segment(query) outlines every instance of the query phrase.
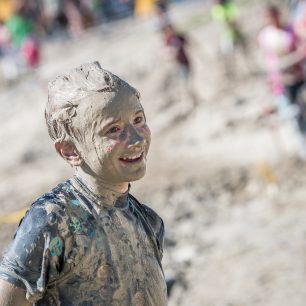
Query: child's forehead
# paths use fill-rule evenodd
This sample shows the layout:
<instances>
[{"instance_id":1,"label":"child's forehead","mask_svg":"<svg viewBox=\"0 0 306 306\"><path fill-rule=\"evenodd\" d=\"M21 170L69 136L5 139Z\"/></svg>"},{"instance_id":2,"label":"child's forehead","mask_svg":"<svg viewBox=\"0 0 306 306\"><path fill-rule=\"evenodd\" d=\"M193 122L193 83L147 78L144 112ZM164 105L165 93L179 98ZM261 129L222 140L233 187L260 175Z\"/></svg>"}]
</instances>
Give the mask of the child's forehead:
<instances>
[{"instance_id":1,"label":"child's forehead","mask_svg":"<svg viewBox=\"0 0 306 306\"><path fill-rule=\"evenodd\" d=\"M101 118L105 119L110 118L119 118L133 114L144 110L137 96L132 92L124 92L120 91L110 95L108 99L105 99L105 96L98 93L94 94L80 105L82 110L80 115L85 115L88 119L93 118Z\"/></svg>"}]
</instances>

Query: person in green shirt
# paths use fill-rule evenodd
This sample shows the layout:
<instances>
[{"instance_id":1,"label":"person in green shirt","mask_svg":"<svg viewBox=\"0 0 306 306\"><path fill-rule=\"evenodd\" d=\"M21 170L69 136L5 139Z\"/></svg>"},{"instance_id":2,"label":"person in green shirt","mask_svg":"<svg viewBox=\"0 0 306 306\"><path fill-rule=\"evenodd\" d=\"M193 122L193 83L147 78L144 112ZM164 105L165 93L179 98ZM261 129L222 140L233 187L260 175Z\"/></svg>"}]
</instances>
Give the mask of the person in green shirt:
<instances>
[{"instance_id":1,"label":"person in green shirt","mask_svg":"<svg viewBox=\"0 0 306 306\"><path fill-rule=\"evenodd\" d=\"M14 14L14 15L10 17L6 23L6 26L10 34L11 39L14 47L19 48L23 45L24 42L33 31L33 26L31 21L18 14Z\"/></svg>"},{"instance_id":2,"label":"person in green shirt","mask_svg":"<svg viewBox=\"0 0 306 306\"><path fill-rule=\"evenodd\" d=\"M245 36L240 29L238 25L239 11L237 6L230 0L215 0L215 2L211 9L211 14L212 18L219 26L220 37L219 40L219 50L223 59L225 60L225 69L227 74L231 74L233 68L228 66L232 66L233 62L231 58L234 54L237 49L241 49L246 54L246 41Z\"/></svg>"}]
</instances>

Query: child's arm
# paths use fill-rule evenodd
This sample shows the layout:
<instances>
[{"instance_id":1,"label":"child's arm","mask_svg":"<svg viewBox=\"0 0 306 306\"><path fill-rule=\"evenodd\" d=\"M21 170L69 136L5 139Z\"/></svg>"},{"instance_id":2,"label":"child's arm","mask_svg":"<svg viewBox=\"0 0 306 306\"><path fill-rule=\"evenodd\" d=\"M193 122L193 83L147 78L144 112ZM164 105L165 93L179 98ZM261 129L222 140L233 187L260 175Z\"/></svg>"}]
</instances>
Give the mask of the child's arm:
<instances>
[{"instance_id":1,"label":"child's arm","mask_svg":"<svg viewBox=\"0 0 306 306\"><path fill-rule=\"evenodd\" d=\"M293 66L302 62L306 59L306 51L304 46L304 51L302 48L281 57L279 63L279 68L284 71L285 70L292 67Z\"/></svg>"},{"instance_id":2,"label":"child's arm","mask_svg":"<svg viewBox=\"0 0 306 306\"><path fill-rule=\"evenodd\" d=\"M22 306L29 306L33 305L26 299L26 293L23 289L16 287L8 282L0 279L0 306L17 306L15 305Z\"/></svg>"},{"instance_id":3,"label":"child's arm","mask_svg":"<svg viewBox=\"0 0 306 306\"><path fill-rule=\"evenodd\" d=\"M65 246L65 235L59 232L59 221L68 222L67 216L63 213L62 207L58 204L47 201L48 195L34 203L21 221L13 240L11 244L4 254L3 259L0 265L0 274L1 284L6 283L12 284L13 288L20 288L18 292L26 291L26 298L31 304L23 304L25 305L32 305L44 297L49 282L57 280L60 273L57 268L63 259ZM3 296L3 305L24 305L22 304L12 303L5 299L9 298L9 294ZM1 290L5 293L4 289Z\"/></svg>"}]
</instances>

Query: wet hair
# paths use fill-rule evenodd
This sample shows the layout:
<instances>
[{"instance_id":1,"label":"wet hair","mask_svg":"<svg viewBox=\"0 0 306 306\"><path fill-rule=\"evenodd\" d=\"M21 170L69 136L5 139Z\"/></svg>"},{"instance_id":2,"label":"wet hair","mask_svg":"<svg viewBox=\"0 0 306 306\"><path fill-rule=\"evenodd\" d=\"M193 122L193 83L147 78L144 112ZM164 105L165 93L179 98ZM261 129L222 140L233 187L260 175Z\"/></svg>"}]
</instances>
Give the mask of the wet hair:
<instances>
[{"instance_id":1,"label":"wet hair","mask_svg":"<svg viewBox=\"0 0 306 306\"><path fill-rule=\"evenodd\" d=\"M48 100L46 105L45 114L46 123L48 128L49 135L54 142L60 142L64 141L73 142L75 139L80 140L83 133L73 126L72 119L77 116L77 111L78 105L86 100L85 98L95 93L102 93L118 92L123 87L128 88L139 100L140 96L138 91L117 76L102 68L98 62L91 62L93 63L84 64L72 70L65 74L59 76L49 83L48 88Z\"/></svg>"}]
</instances>

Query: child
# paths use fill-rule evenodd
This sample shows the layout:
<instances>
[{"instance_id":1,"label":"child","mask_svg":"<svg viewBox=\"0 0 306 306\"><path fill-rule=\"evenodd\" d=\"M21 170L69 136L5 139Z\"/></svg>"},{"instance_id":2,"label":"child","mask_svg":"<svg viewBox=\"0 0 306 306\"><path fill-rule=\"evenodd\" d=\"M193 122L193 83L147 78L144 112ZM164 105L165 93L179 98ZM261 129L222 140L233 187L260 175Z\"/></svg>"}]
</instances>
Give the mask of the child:
<instances>
[{"instance_id":1,"label":"child","mask_svg":"<svg viewBox=\"0 0 306 306\"><path fill-rule=\"evenodd\" d=\"M282 23L279 9L275 6L267 6L265 14L267 25L261 30L258 36L258 43L266 59L266 64L268 75L268 80L273 92L278 99L279 100L283 100L282 96L286 96L290 103L296 103L298 92L303 85L305 81L304 75L303 62L305 55L299 52L298 39L292 27Z\"/></svg>"},{"instance_id":2,"label":"child","mask_svg":"<svg viewBox=\"0 0 306 306\"><path fill-rule=\"evenodd\" d=\"M173 53L175 61L177 64L179 68L179 72L180 76L184 79L188 79L188 78L190 74L190 61L187 54L186 50L187 42L186 36L177 32L176 31L170 23L166 23L162 28L166 45L170 50Z\"/></svg>"},{"instance_id":3,"label":"child","mask_svg":"<svg viewBox=\"0 0 306 306\"><path fill-rule=\"evenodd\" d=\"M139 101L139 93L131 86L113 74L101 68L98 62L81 65L68 74L59 76L49 84L49 97L45 113L49 132L57 151L75 170L75 176L60 184L51 191L34 202L19 226L13 242L4 256L0 269L0 305L56 305L67 306L126 305L141 306L148 305L161 306L166 305L166 287L161 263L163 248L164 225L161 219L153 210L137 201L129 192L129 182L137 180L144 176L146 168L146 158L150 143L150 131L146 123L144 111Z\"/></svg>"},{"instance_id":4,"label":"child","mask_svg":"<svg viewBox=\"0 0 306 306\"><path fill-rule=\"evenodd\" d=\"M268 77L268 81L274 94L277 108L281 116L289 120L293 123L293 127L297 130L297 134L299 142L299 154L301 159L306 160L306 146L305 142L306 124L306 119L305 104L301 95L305 82L304 63L306 56L305 48L298 38L291 25L284 24L281 19L281 15L278 7L271 5L266 7L265 15L267 24L260 32L258 36L258 43L266 59L266 65Z\"/></svg>"},{"instance_id":5,"label":"child","mask_svg":"<svg viewBox=\"0 0 306 306\"><path fill-rule=\"evenodd\" d=\"M240 30L238 23L239 12L237 6L230 0L215 0L213 5L211 9L211 13L213 20L217 22L221 26L220 41L220 49L224 56L232 53L237 46L245 48L245 40L244 36Z\"/></svg>"},{"instance_id":6,"label":"child","mask_svg":"<svg viewBox=\"0 0 306 306\"><path fill-rule=\"evenodd\" d=\"M251 69L249 61L248 47L246 37L241 28L242 28L238 21L239 14L238 7L230 0L214 0L211 9L211 15L219 29L218 61L227 80L231 81L243 72L243 73L248 75ZM242 67L242 68L238 74L238 67Z\"/></svg>"}]
</instances>

